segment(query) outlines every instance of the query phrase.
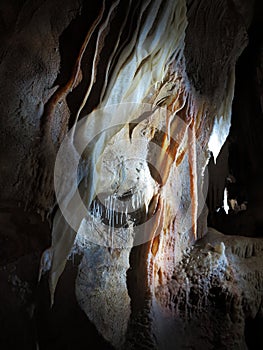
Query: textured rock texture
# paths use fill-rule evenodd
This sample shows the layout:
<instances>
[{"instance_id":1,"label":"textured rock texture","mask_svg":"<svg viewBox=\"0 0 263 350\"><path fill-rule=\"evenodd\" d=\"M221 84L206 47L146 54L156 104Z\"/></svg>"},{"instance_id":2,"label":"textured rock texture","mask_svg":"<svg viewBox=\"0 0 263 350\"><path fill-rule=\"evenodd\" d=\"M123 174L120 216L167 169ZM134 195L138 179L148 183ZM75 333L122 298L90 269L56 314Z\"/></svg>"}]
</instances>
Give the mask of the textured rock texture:
<instances>
[{"instance_id":1,"label":"textured rock texture","mask_svg":"<svg viewBox=\"0 0 263 350\"><path fill-rule=\"evenodd\" d=\"M237 236L226 236L210 228L207 235L194 246L187 251L175 270L171 280L164 286L160 286L157 291L158 304L154 306L155 316L163 327L163 333L159 333L160 348L173 349L175 344L180 348L194 348L199 347L203 349L247 349L250 340L245 337L246 320L262 318L262 285L263 281L262 266L262 254L263 244L262 239L254 239ZM259 338L258 347L262 346L262 338ZM171 329L176 333L173 340Z\"/></svg>"},{"instance_id":2,"label":"textured rock texture","mask_svg":"<svg viewBox=\"0 0 263 350\"><path fill-rule=\"evenodd\" d=\"M163 349L245 348L252 341L248 334L253 320L262 318L262 244L260 239L229 238L211 230L207 235L205 197L208 184L205 169L212 150L215 160L229 132L235 81L235 64L247 43L247 33L253 13L253 2L211 0L98 1L95 5L82 0L2 1L0 11L0 38L1 150L0 207L2 252L0 276L3 281L3 297L1 304L1 325L10 324L9 331L0 338L4 348L13 348L23 341L24 348L85 348L94 341L98 348ZM50 270L37 285L39 266L41 271ZM47 290L48 282L51 295L52 310Z\"/></svg>"}]
</instances>

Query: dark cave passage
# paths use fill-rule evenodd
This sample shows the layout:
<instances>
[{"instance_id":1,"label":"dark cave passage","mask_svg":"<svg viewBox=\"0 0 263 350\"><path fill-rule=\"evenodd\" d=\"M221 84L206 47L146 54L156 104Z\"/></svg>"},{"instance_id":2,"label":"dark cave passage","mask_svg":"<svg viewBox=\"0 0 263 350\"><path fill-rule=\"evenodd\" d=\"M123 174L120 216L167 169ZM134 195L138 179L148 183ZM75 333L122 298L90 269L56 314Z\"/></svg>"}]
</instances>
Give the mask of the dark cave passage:
<instances>
[{"instance_id":1,"label":"dark cave passage","mask_svg":"<svg viewBox=\"0 0 263 350\"><path fill-rule=\"evenodd\" d=\"M258 316L254 319L247 319L245 325L245 333L246 343L248 347L249 350L253 350L262 349L263 347L263 337L262 333L263 325L263 317Z\"/></svg>"},{"instance_id":2,"label":"dark cave passage","mask_svg":"<svg viewBox=\"0 0 263 350\"><path fill-rule=\"evenodd\" d=\"M263 237L263 185L262 181L263 173L262 161L263 145L263 139L261 133L263 126L262 101L262 66L260 66L263 52L262 47L262 38L260 34L262 29L262 23L260 19L262 11L262 5L258 2L255 8L255 15L251 26L248 32L249 36L249 44L240 57L236 66L236 76L235 93L233 102L231 126L229 135L217 159L216 165L214 162L213 155L210 159L208 167L209 171L209 189L207 203L209 210L208 225L226 234L259 237ZM227 192L229 211L227 215L223 207L224 193L224 188L227 188Z\"/></svg>"}]
</instances>

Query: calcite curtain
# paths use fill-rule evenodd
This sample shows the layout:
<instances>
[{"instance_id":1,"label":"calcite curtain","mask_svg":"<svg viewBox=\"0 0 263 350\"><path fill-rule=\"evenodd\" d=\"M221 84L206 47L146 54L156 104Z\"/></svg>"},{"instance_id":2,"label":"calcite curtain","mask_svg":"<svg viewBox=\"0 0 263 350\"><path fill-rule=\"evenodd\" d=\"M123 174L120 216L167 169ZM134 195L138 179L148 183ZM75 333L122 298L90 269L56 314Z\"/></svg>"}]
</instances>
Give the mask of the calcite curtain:
<instances>
[{"instance_id":1,"label":"calcite curtain","mask_svg":"<svg viewBox=\"0 0 263 350\"><path fill-rule=\"evenodd\" d=\"M165 309L168 294L158 292L160 286L169 285L184 250L207 233L205 199L207 188L206 167L211 151L216 159L229 132L235 81L235 63L247 43L247 29L239 7L235 2L218 0L214 1L159 0L147 1L99 1L94 5L81 1L48 1L17 2L14 17L9 18L7 8L5 27L8 33L1 45L1 85L2 175L0 185L3 201L15 198L23 208L37 212L51 224L52 244L42 255L39 278L45 271L49 273L51 304L56 303L55 290L68 259L73 253L81 256L75 289L79 304L104 338L117 348L129 343L135 328L139 325L152 347L159 335L153 330L159 307ZM224 255L224 247L219 245L219 253Z\"/></svg>"}]
</instances>

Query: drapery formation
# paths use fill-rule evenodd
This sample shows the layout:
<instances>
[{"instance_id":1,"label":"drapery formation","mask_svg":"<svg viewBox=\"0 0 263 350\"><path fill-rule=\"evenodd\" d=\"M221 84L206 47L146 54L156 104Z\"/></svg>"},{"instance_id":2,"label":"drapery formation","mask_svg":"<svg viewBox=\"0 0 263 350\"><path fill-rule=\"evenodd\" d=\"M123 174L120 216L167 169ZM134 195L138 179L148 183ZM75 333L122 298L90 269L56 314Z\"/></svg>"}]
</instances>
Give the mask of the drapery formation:
<instances>
[{"instance_id":1,"label":"drapery formation","mask_svg":"<svg viewBox=\"0 0 263 350\"><path fill-rule=\"evenodd\" d=\"M187 24L186 1L148 1L138 4L134 15L134 5L130 2L119 26L119 31L111 48L105 57L104 47L111 34L111 25L118 13L119 0L107 7L103 3L83 42L70 79L65 86L58 89L49 101L43 115L43 131L51 135L50 129L57 106L81 80L82 60L92 38L95 45L92 57L90 74L83 97L76 114L72 131L62 146L61 158L65 157L66 163L59 163L60 176L58 182L64 177L69 163L74 166L79 162L83 149L77 149L81 139L87 147L83 157L83 168L78 180L82 200L80 204L74 198L74 191L69 180L58 186L58 196L65 190L66 199L55 215L52 236L52 245L48 252L51 256L50 284L52 299L58 279L62 272L75 240L76 234L84 255L76 285L77 296L81 306L107 340L118 346L124 341L131 310L126 280L132 246L144 243L134 254L138 254L136 272L131 273L131 280L135 278L132 273L140 274L140 281L134 282L133 288L143 295L148 294L147 306L152 303L156 287L170 279L181 252L198 237L197 220L204 207L203 191L206 191L204 172L210 148L216 158L229 132L231 111L234 88L234 61L239 52L235 52L236 45L228 51L228 59L222 61L223 69L218 83L219 72L211 71L209 87L197 87L204 67L193 69L202 56L186 59L185 55L190 49L184 50ZM134 208L153 222L146 226L141 218L132 220L132 216L125 205L119 209L124 216L120 234L116 234L118 217L113 203L128 193L131 201L139 200ZM98 102L94 111L87 115L79 128L78 122L95 88ZM243 46L246 41L234 25L231 35L218 25L216 36L229 35L228 41L240 39L239 46ZM136 26L130 22L129 40L123 40L122 33L132 15L136 18ZM107 193L104 207L95 197ZM136 178L133 170L139 168L138 159L141 165L140 173ZM221 2L221 16L228 16ZM103 240L96 238L96 229L103 236ZM69 212L71 219L65 218L65 211ZM72 153L72 158L67 159L66 153ZM101 65L105 58L104 69L102 74ZM199 237L206 233L199 229ZM203 50L195 47L193 42L192 50ZM203 1L203 8L210 7ZM189 19L193 10L190 5ZM199 14L200 20L204 18L204 14ZM203 52L208 49L204 43ZM109 254L107 246L112 247ZM104 165L111 161L112 165Z\"/></svg>"},{"instance_id":2,"label":"drapery formation","mask_svg":"<svg viewBox=\"0 0 263 350\"><path fill-rule=\"evenodd\" d=\"M140 324L141 331L153 347L157 336L154 330L157 321L151 316L158 302L165 308L166 295L158 293L159 287L171 283L176 265L182 257L183 251L206 233L205 197L207 185L205 169L211 150L216 158L229 132L235 78L234 73L235 63L246 44L246 30L240 14L230 2L220 0L214 1L159 0L149 1L101 1L89 12L81 2L68 0L65 4L61 1L62 14L57 13L52 16L52 1L41 2L29 11L25 4L16 28L23 28L19 38L2 58L2 69L22 46L29 56L28 47L34 45L36 71L46 81L38 85L34 78L26 75L27 83L21 88L25 97L23 104L35 102L32 117L26 116L28 124L31 118L36 125L30 129L31 135L20 154L25 161L19 172L15 171L13 177L0 184L3 189L8 182L16 184L18 201L25 197L25 206L36 209L45 217L52 212L52 246L43 254L40 272L49 269L51 298L53 304L56 286L70 254L80 254L82 258L76 283L76 293L79 304L103 336L116 347L131 343L136 325ZM73 59L67 64L62 49L62 31L66 25L86 16L87 20ZM27 44L30 30L25 25L26 13L30 13L31 27L36 23L40 12L44 13L42 26L37 23L34 44ZM48 49L44 50L46 32L50 33ZM21 117L20 125L13 132L15 140L23 122ZM27 74L26 60L21 62ZM70 15L65 9L74 7ZM21 103L13 99L12 106ZM28 113L27 105L21 109Z\"/></svg>"}]
</instances>

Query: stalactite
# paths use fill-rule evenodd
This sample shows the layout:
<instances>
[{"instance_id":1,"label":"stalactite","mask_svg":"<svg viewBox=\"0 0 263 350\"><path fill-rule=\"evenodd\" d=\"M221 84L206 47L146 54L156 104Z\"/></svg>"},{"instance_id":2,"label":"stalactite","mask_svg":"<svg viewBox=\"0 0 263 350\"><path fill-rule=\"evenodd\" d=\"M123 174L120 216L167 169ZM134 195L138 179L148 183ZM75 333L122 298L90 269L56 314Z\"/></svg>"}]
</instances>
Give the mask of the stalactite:
<instances>
[{"instance_id":1,"label":"stalactite","mask_svg":"<svg viewBox=\"0 0 263 350\"><path fill-rule=\"evenodd\" d=\"M188 133L188 157L189 165L190 187L191 196L192 216L192 226L194 238L196 241L197 237L197 218L198 202L198 197L197 190L198 192L197 181L197 166L196 147L195 124L194 118L189 126Z\"/></svg>"},{"instance_id":2,"label":"stalactite","mask_svg":"<svg viewBox=\"0 0 263 350\"><path fill-rule=\"evenodd\" d=\"M109 10L107 17L105 21L101 26L99 29L97 38L96 43L95 51L92 64L92 69L90 82L82 102L78 110L76 117L75 124L77 123L81 112L87 102L88 99L91 91L96 81L97 76L97 72L98 60L99 62L101 52L104 46L104 42L107 35L110 29L110 22L112 14L115 9L118 5L120 1L121 0L116 0L113 4ZM72 135L74 134L73 132Z\"/></svg>"},{"instance_id":3,"label":"stalactite","mask_svg":"<svg viewBox=\"0 0 263 350\"><path fill-rule=\"evenodd\" d=\"M43 133L45 137L49 139L51 137L51 133L52 123L55 111L59 102L63 101L72 90L77 87L80 79L81 65L82 59L88 45L92 36L100 22L103 16L105 8L105 4L104 2L97 17L91 26L80 49L79 53L72 71L70 78L66 84L66 85L59 87L54 94L45 105L44 111L43 115L41 119Z\"/></svg>"}]
</instances>

